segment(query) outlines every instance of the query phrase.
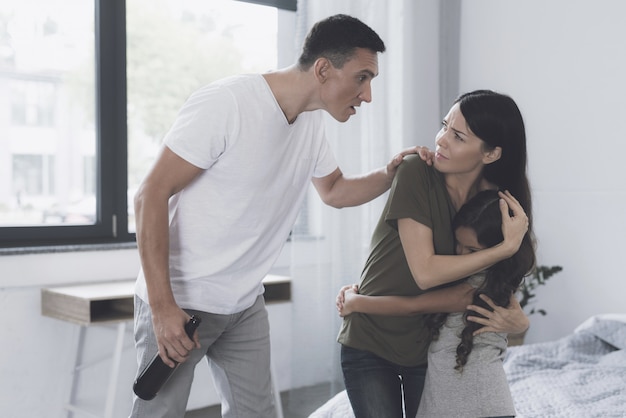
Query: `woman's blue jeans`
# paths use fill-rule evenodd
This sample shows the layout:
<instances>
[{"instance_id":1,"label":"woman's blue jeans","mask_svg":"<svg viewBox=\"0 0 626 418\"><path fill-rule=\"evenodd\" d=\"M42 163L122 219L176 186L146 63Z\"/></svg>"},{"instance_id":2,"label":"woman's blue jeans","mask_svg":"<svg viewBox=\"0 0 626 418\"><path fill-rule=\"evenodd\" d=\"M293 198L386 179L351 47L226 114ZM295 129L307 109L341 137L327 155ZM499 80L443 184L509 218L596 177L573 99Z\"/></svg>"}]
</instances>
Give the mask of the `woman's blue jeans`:
<instances>
[{"instance_id":1,"label":"woman's blue jeans","mask_svg":"<svg viewBox=\"0 0 626 418\"><path fill-rule=\"evenodd\" d=\"M341 362L346 390L356 418L381 418L408 417L412 418L416 415L424 386L427 365L412 367L401 366L383 359L369 352L356 349L342 345L341 350Z\"/></svg>"}]
</instances>

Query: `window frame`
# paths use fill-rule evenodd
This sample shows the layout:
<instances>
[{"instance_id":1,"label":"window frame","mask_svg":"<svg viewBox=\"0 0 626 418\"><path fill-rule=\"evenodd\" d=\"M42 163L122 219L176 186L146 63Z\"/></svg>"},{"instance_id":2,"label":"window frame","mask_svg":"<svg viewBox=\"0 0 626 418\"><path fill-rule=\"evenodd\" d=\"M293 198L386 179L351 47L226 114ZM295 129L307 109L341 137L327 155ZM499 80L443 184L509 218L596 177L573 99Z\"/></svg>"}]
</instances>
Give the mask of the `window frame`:
<instances>
[{"instance_id":1,"label":"window frame","mask_svg":"<svg viewBox=\"0 0 626 418\"><path fill-rule=\"evenodd\" d=\"M127 128L126 40L126 0L94 0L96 94L96 156L97 196L96 223L91 225L19 226L0 227L0 248L63 246L69 246L99 244L126 244L136 242L135 233L128 233ZM293 11L296 11L297 0L233 0L270 6Z\"/></svg>"}]
</instances>

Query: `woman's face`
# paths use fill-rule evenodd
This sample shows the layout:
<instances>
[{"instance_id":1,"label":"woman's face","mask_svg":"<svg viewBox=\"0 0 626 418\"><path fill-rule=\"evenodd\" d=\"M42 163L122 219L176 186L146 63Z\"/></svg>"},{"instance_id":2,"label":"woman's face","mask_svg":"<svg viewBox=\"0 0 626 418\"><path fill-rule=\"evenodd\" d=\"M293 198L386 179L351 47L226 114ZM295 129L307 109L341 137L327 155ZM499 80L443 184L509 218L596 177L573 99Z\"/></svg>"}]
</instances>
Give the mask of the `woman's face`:
<instances>
[{"instance_id":1,"label":"woman's face","mask_svg":"<svg viewBox=\"0 0 626 418\"><path fill-rule=\"evenodd\" d=\"M462 255L467 254L479 251L485 249L486 247L480 244L478 241L476 234L474 230L468 227L461 226L455 230L456 246L456 255Z\"/></svg>"},{"instance_id":2,"label":"woman's face","mask_svg":"<svg viewBox=\"0 0 626 418\"><path fill-rule=\"evenodd\" d=\"M442 122L442 127L436 137L436 148L434 165L437 170L445 174L463 174L480 173L483 167L488 161L489 152L484 150L484 142L470 130L457 102L450 110Z\"/></svg>"}]
</instances>

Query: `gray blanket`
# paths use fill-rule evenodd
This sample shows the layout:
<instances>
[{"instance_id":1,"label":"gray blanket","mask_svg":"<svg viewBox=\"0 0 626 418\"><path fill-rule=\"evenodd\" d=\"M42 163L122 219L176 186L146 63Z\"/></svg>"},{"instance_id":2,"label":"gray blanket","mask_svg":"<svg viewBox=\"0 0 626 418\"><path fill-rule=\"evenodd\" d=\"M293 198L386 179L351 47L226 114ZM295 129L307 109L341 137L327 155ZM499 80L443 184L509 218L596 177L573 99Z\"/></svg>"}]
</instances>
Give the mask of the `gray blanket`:
<instances>
[{"instance_id":1,"label":"gray blanket","mask_svg":"<svg viewBox=\"0 0 626 418\"><path fill-rule=\"evenodd\" d=\"M557 341L518 346L509 348L504 365L519 418L567 418L626 417L626 314L595 315L583 323L571 334ZM315 411L309 418L354 418L346 393L343 390Z\"/></svg>"},{"instance_id":2,"label":"gray blanket","mask_svg":"<svg viewBox=\"0 0 626 418\"><path fill-rule=\"evenodd\" d=\"M565 418L626 417L626 315L596 315L583 323L571 334L557 341L511 347L508 351L504 364L513 396L518 417Z\"/></svg>"}]
</instances>

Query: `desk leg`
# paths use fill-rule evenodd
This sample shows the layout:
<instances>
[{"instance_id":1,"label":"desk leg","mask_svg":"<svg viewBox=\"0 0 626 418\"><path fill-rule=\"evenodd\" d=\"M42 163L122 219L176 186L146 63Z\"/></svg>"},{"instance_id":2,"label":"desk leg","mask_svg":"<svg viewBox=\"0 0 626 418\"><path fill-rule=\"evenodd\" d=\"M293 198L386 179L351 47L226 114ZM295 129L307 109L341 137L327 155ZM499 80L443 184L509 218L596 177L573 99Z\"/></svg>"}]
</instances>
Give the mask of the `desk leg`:
<instances>
[{"instance_id":1,"label":"desk leg","mask_svg":"<svg viewBox=\"0 0 626 418\"><path fill-rule=\"evenodd\" d=\"M111 370L105 408L104 418L112 418L113 416L116 392L120 367L121 360L123 349L124 339L126 328L126 322L121 322L117 327L117 337L114 352L112 359Z\"/></svg>"},{"instance_id":2,"label":"desk leg","mask_svg":"<svg viewBox=\"0 0 626 418\"><path fill-rule=\"evenodd\" d=\"M72 378L69 392L68 401L66 408L68 412L67 417L71 418L74 416L73 412L73 408L77 393L77 388L78 374L82 361L82 356L85 339L85 334L86 330L84 326L80 326L79 328L76 347L75 357L75 361L74 366L72 370Z\"/></svg>"}]
</instances>

